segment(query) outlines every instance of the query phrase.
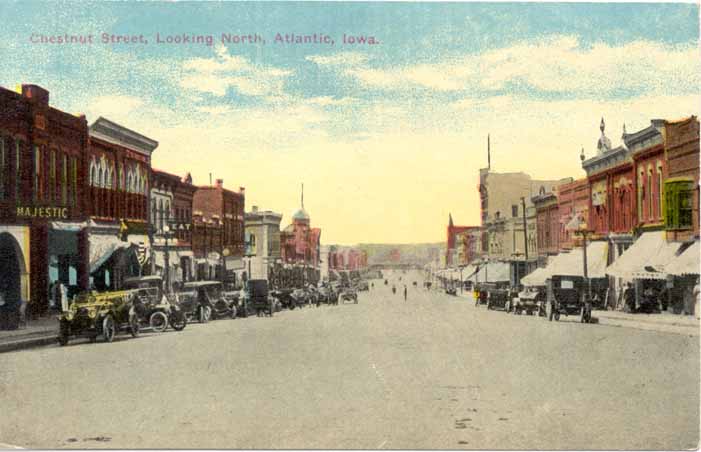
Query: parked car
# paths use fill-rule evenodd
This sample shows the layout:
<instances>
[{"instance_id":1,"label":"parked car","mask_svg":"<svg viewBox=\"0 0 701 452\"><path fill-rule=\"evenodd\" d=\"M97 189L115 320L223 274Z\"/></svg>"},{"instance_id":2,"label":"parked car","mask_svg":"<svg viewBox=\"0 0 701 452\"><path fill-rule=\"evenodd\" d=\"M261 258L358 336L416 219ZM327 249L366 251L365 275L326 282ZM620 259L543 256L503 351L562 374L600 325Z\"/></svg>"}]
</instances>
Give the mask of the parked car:
<instances>
[{"instance_id":1,"label":"parked car","mask_svg":"<svg viewBox=\"0 0 701 452\"><path fill-rule=\"evenodd\" d=\"M128 278L124 280L124 285L126 289L135 291L134 307L139 319L140 323L150 326L153 331L160 332L164 331L170 326L177 331L184 329L187 324L187 318L185 314L175 302L171 302L163 291L161 276L155 275L149 276Z\"/></svg>"},{"instance_id":2,"label":"parked car","mask_svg":"<svg viewBox=\"0 0 701 452\"><path fill-rule=\"evenodd\" d=\"M556 275L551 278L552 296L549 315L549 320L559 320L561 313L566 316L573 315L580 315L581 322L588 323L591 321L591 302L586 302L584 294L586 289L584 278L576 276L562 276Z\"/></svg>"},{"instance_id":3,"label":"parked car","mask_svg":"<svg viewBox=\"0 0 701 452\"><path fill-rule=\"evenodd\" d=\"M62 313L59 319L59 333L58 342L63 346L67 345L71 337L76 336L87 337L93 342L102 337L107 342L112 342L116 334L121 331L127 331L134 337L138 336L140 330L138 316L134 308L135 291L130 290L103 293L87 292L78 295L66 312Z\"/></svg>"},{"instance_id":4,"label":"parked car","mask_svg":"<svg viewBox=\"0 0 701 452\"><path fill-rule=\"evenodd\" d=\"M502 309L508 313L511 307L511 290L508 282L490 282L488 283L482 283L480 287L480 293L486 292L487 296L487 309L493 310L494 309Z\"/></svg>"},{"instance_id":5,"label":"parked car","mask_svg":"<svg viewBox=\"0 0 701 452\"><path fill-rule=\"evenodd\" d=\"M349 301L353 301L356 305L358 302L357 293L354 289L349 287L349 288L342 289L344 290L340 293L340 297L339 297L342 302Z\"/></svg>"},{"instance_id":6,"label":"parked car","mask_svg":"<svg viewBox=\"0 0 701 452\"><path fill-rule=\"evenodd\" d=\"M227 317L235 318L237 314L236 301L230 297L225 297L222 288L222 283L218 281L194 281L183 284L183 291L177 294L177 296L180 306L189 318L195 318L201 323L206 323L212 319Z\"/></svg>"},{"instance_id":7,"label":"parked car","mask_svg":"<svg viewBox=\"0 0 701 452\"><path fill-rule=\"evenodd\" d=\"M535 287L528 287L519 293L517 298L514 299L514 308L513 310L514 314L520 314L524 311L528 315L538 312L539 314L543 308L544 310L544 304L546 299L545 292Z\"/></svg>"},{"instance_id":8,"label":"parked car","mask_svg":"<svg viewBox=\"0 0 701 452\"><path fill-rule=\"evenodd\" d=\"M291 297L294 301L294 307L302 307L308 305L310 302L311 297L310 296L305 289L301 289L297 288L299 289L294 289L292 293L291 292Z\"/></svg>"},{"instance_id":9,"label":"parked car","mask_svg":"<svg viewBox=\"0 0 701 452\"><path fill-rule=\"evenodd\" d=\"M285 308L291 310L296 308L297 306L295 299L291 296L295 289L287 288L272 290L270 294L278 300L280 304L281 308Z\"/></svg>"},{"instance_id":10,"label":"parked car","mask_svg":"<svg viewBox=\"0 0 701 452\"><path fill-rule=\"evenodd\" d=\"M257 280L248 280L248 294L250 298L250 305L256 312L258 316L264 313L269 316L273 316L275 302L276 302L275 298L270 295L268 289L268 282L264 279Z\"/></svg>"},{"instance_id":11,"label":"parked car","mask_svg":"<svg viewBox=\"0 0 701 452\"><path fill-rule=\"evenodd\" d=\"M357 290L360 291L367 291L369 290L369 286L368 281L364 280L360 280L357 285Z\"/></svg>"}]
</instances>

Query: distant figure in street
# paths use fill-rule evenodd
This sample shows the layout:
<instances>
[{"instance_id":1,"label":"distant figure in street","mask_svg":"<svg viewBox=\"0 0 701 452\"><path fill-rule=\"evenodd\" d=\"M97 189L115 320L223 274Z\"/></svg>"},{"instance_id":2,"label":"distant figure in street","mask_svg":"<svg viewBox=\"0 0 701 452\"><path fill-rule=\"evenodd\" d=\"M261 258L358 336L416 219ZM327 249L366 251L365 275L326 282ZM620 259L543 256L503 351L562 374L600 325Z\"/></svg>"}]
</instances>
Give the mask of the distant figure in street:
<instances>
[{"instance_id":1,"label":"distant figure in street","mask_svg":"<svg viewBox=\"0 0 701 452\"><path fill-rule=\"evenodd\" d=\"M404 299L406 302L407 298L407 287L408 286L404 285Z\"/></svg>"},{"instance_id":2,"label":"distant figure in street","mask_svg":"<svg viewBox=\"0 0 701 452\"><path fill-rule=\"evenodd\" d=\"M393 294L396 294L396 285L395 287L393 284L392 289Z\"/></svg>"}]
</instances>

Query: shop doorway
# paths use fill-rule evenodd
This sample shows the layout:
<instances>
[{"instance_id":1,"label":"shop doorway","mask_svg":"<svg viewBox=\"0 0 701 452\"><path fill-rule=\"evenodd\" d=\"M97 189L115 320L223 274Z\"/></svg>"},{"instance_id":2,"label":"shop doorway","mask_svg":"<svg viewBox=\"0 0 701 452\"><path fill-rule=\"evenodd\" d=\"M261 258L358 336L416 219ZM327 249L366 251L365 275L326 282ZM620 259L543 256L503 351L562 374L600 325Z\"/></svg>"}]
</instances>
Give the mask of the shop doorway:
<instances>
[{"instance_id":1,"label":"shop doorway","mask_svg":"<svg viewBox=\"0 0 701 452\"><path fill-rule=\"evenodd\" d=\"M9 318L18 311L20 305L22 292L22 276L25 272L24 257L20 247L15 238L10 233L0 233L0 295L2 298L0 309L0 329L10 327L17 327L14 325L7 325Z\"/></svg>"}]
</instances>

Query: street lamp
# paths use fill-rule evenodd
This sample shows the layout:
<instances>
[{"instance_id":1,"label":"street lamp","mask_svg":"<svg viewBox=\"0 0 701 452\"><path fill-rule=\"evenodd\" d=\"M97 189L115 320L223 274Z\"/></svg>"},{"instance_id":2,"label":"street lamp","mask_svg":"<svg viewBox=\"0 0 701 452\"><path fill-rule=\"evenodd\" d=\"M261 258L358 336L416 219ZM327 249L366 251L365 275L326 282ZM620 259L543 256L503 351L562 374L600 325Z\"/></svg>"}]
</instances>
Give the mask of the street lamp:
<instances>
[{"instance_id":1,"label":"street lamp","mask_svg":"<svg viewBox=\"0 0 701 452\"><path fill-rule=\"evenodd\" d=\"M246 251L245 252L244 257L246 257L248 262L248 269L246 283L251 279L251 259L256 256L255 248L256 246L256 242L255 235L249 233L249 240L244 240L244 246Z\"/></svg>"}]
</instances>

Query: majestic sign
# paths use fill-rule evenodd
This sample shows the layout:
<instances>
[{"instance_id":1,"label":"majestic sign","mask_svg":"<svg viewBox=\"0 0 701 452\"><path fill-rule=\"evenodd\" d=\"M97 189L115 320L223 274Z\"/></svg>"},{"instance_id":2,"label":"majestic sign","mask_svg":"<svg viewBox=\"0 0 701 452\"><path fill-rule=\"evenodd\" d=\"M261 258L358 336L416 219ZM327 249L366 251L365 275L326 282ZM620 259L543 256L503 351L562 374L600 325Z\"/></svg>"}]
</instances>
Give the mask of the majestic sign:
<instances>
[{"instance_id":1,"label":"majestic sign","mask_svg":"<svg viewBox=\"0 0 701 452\"><path fill-rule=\"evenodd\" d=\"M66 207L47 207L25 206L17 206L16 211L16 216L19 218L35 218L58 219L68 219L69 215L69 209Z\"/></svg>"}]
</instances>

